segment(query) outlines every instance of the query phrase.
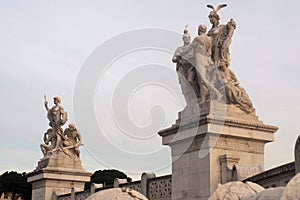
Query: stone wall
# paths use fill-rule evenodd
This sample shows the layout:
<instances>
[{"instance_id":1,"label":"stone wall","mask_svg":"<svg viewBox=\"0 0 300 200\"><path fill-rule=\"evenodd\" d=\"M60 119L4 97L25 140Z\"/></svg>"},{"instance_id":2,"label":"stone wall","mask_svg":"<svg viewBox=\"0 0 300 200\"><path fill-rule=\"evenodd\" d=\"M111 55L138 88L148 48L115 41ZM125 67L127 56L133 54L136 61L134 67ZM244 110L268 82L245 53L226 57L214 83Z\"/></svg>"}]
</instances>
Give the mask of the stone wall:
<instances>
[{"instance_id":1,"label":"stone wall","mask_svg":"<svg viewBox=\"0 0 300 200\"><path fill-rule=\"evenodd\" d=\"M284 186L290 181L293 176L295 176L295 162L292 162L285 164L271 169L246 179L243 181L250 181L258 184L265 188L278 187Z\"/></svg>"},{"instance_id":2,"label":"stone wall","mask_svg":"<svg viewBox=\"0 0 300 200\"><path fill-rule=\"evenodd\" d=\"M170 175L166 175L168 176L164 176L155 178L149 180L149 187L148 185L149 195L146 197L150 200L171 200L172 190L172 176Z\"/></svg>"},{"instance_id":3,"label":"stone wall","mask_svg":"<svg viewBox=\"0 0 300 200\"><path fill-rule=\"evenodd\" d=\"M143 173L140 181L136 181L128 183L124 183L114 186L117 187L125 187L130 188L139 192L143 194L150 200L171 200L172 190L172 175L168 175L159 177L155 177L155 175L147 176L147 174ZM261 173L251 177L244 180L244 182L249 181L256 183L260 185L265 188L285 186L291 179L295 174L295 162L291 162L274 168ZM106 187L95 189L94 191L88 190L81 192L74 192L70 194L62 195L58 196L58 200L84 200L93 193L96 192L107 189L112 188L112 186L108 186L110 187Z\"/></svg>"},{"instance_id":4,"label":"stone wall","mask_svg":"<svg viewBox=\"0 0 300 200\"><path fill-rule=\"evenodd\" d=\"M133 182L121 184L117 187L124 187L132 189L141 193L141 181L135 181Z\"/></svg>"},{"instance_id":5,"label":"stone wall","mask_svg":"<svg viewBox=\"0 0 300 200\"><path fill-rule=\"evenodd\" d=\"M130 183L115 184L115 187L123 187L130 188L139 192L143 194L150 200L171 200L172 186L172 176L170 175L163 176L159 177L155 177L155 174L150 174L143 173L142 175L142 179L139 181L130 182ZM106 187L95 189L94 191L88 190L86 190L82 192L73 192L69 194L61 195L56 198L59 200L84 200L89 196L94 193L107 189L112 188L112 186L108 186L110 187Z\"/></svg>"}]
</instances>

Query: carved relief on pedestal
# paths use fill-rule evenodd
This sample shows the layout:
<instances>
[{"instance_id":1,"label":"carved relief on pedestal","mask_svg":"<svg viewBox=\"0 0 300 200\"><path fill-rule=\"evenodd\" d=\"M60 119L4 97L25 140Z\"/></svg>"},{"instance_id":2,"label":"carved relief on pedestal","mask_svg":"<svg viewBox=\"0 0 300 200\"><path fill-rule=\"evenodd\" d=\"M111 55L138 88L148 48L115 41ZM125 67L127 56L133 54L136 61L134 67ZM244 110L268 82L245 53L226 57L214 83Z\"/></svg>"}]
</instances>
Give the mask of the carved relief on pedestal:
<instances>
[{"instance_id":1,"label":"carved relief on pedestal","mask_svg":"<svg viewBox=\"0 0 300 200\"><path fill-rule=\"evenodd\" d=\"M234 150L238 152L246 152L258 154L264 154L264 145L266 145L262 142L256 141L258 142L252 141L250 142L245 139L246 140L238 140L235 138L227 138L222 136L220 137L219 137L214 147L217 148L223 149Z\"/></svg>"}]
</instances>

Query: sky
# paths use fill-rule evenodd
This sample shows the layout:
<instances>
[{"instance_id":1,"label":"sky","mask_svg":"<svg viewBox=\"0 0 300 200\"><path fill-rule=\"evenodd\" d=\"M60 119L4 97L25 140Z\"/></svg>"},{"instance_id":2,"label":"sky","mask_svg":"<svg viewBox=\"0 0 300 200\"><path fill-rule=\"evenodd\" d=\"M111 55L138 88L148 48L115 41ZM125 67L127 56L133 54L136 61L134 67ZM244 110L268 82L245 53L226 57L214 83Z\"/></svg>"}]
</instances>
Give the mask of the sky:
<instances>
[{"instance_id":1,"label":"sky","mask_svg":"<svg viewBox=\"0 0 300 200\"><path fill-rule=\"evenodd\" d=\"M88 171L111 168L123 171L138 180L142 172L155 172L158 176L171 173L170 150L168 146L163 146L157 132L172 125L177 118L177 114L184 105L174 65L171 61L172 55L176 48L182 44L182 32L185 25L189 25L190 34L195 38L198 24L205 24L210 27L207 4L217 5L224 2L214 0L208 1L153 0L75 1L19 1L0 1L0 89L1 93L0 148L0 173L12 170L29 172L33 170L42 156L39 146L48 127L43 97L45 93L51 107L53 96L60 96L64 107L68 114L68 123L75 122L83 137L84 146L81 150L81 157L84 168ZM228 7L219 11L222 25L233 17L238 24L230 47L231 55L231 68L237 76L241 84L247 91L253 103L260 120L267 124L278 126L279 130L275 134L275 141L265 146L265 167L268 169L294 160L293 155L295 141L299 133L300 94L298 90L300 86L298 56L300 28L297 21L300 17L298 1L240 1L227 0Z\"/></svg>"}]
</instances>

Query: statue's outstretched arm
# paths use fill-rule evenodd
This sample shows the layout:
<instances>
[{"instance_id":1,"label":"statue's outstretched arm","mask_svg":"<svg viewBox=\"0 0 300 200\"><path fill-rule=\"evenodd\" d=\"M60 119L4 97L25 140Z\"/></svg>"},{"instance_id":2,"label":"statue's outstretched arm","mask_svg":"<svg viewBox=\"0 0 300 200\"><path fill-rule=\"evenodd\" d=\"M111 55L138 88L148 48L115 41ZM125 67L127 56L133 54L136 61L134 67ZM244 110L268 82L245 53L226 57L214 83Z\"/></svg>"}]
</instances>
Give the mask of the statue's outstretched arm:
<instances>
[{"instance_id":1,"label":"statue's outstretched arm","mask_svg":"<svg viewBox=\"0 0 300 200\"><path fill-rule=\"evenodd\" d=\"M48 102L46 98L46 95L44 93L44 104L47 111L49 111Z\"/></svg>"},{"instance_id":2,"label":"statue's outstretched arm","mask_svg":"<svg viewBox=\"0 0 300 200\"><path fill-rule=\"evenodd\" d=\"M49 101L45 101L44 104L47 111L49 111L48 102Z\"/></svg>"}]
</instances>

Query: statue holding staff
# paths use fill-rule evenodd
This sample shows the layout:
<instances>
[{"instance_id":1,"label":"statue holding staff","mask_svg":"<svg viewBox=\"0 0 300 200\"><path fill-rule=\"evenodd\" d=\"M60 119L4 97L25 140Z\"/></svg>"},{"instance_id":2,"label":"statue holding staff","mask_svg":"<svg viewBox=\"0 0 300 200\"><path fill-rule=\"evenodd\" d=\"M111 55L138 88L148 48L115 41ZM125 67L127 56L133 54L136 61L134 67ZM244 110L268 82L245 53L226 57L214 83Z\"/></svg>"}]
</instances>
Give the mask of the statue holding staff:
<instances>
[{"instance_id":1,"label":"statue holding staff","mask_svg":"<svg viewBox=\"0 0 300 200\"><path fill-rule=\"evenodd\" d=\"M49 121L49 126L51 126L53 130L53 131L56 135L56 145L53 151L55 151L62 147L63 138L62 133L63 133L63 129L61 127L66 123L67 119L67 112L65 112L63 107L61 104L61 99L58 97L57 96L53 98L54 104L55 105L51 108L48 107L48 101L47 101L45 96L44 95L45 100L44 104L47 111L47 117L50 122Z\"/></svg>"}]
</instances>

